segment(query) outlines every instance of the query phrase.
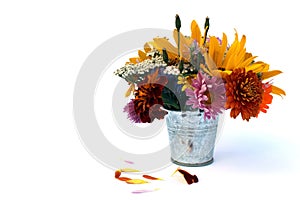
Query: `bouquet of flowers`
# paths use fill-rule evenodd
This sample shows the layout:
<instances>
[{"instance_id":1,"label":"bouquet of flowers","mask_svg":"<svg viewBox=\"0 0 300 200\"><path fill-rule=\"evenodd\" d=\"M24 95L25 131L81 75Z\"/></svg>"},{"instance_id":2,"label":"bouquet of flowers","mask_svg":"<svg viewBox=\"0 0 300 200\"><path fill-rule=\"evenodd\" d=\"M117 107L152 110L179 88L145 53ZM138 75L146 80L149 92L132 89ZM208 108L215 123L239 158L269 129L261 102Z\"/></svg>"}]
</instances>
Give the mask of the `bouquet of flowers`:
<instances>
[{"instance_id":1,"label":"bouquet of flowers","mask_svg":"<svg viewBox=\"0 0 300 200\"><path fill-rule=\"evenodd\" d=\"M125 95L127 97L131 96L133 97L124 108L124 112L127 112L129 118L132 122L139 123L149 123L156 119L163 119L168 110L179 111L186 111L199 110L204 113L204 119L215 119L218 115L226 110L230 110L230 117L235 118L241 114L242 119L248 121L252 117L256 117L262 112L266 113L273 98L272 94L280 95L285 95L285 91L278 87L274 86L270 78L282 73L280 70L269 70L269 65L261 61L255 61L256 57L246 51L245 44L247 39L244 34L240 40L237 31L235 34L235 38L232 44L229 44L225 33L220 37L208 35L209 25L209 18L206 18L203 33L194 19L191 23L191 36L185 36L180 32L181 26L181 20L177 14L175 20L176 29L172 32L176 45L172 45L167 38L161 37L153 38L153 40L145 43L144 50L138 50L138 57L132 58L122 67L116 70L115 74L126 80L129 84L129 88Z\"/></svg>"}]
</instances>

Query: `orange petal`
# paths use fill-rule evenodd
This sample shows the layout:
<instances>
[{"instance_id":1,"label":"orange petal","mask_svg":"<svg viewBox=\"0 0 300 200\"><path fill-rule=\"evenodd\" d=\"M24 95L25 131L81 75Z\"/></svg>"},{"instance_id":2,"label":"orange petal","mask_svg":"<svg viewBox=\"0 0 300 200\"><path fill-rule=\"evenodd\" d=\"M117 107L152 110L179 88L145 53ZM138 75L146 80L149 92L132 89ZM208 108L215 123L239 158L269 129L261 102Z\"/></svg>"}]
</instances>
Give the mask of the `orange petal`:
<instances>
[{"instance_id":1,"label":"orange petal","mask_svg":"<svg viewBox=\"0 0 300 200\"><path fill-rule=\"evenodd\" d=\"M121 170L116 170L115 173L115 178L119 178L121 174Z\"/></svg>"},{"instance_id":2,"label":"orange petal","mask_svg":"<svg viewBox=\"0 0 300 200\"><path fill-rule=\"evenodd\" d=\"M147 53L151 51L151 48L149 44L147 43L145 43L144 48L145 52Z\"/></svg>"},{"instance_id":3,"label":"orange petal","mask_svg":"<svg viewBox=\"0 0 300 200\"><path fill-rule=\"evenodd\" d=\"M128 181L133 179L126 177L125 177L119 177L118 180L123 181Z\"/></svg>"},{"instance_id":4,"label":"orange petal","mask_svg":"<svg viewBox=\"0 0 300 200\"><path fill-rule=\"evenodd\" d=\"M139 57L143 60L147 59L146 53L140 50L138 52Z\"/></svg>"},{"instance_id":5,"label":"orange petal","mask_svg":"<svg viewBox=\"0 0 300 200\"><path fill-rule=\"evenodd\" d=\"M155 177L148 175L143 175L144 178L151 180L161 180L163 179Z\"/></svg>"}]
</instances>

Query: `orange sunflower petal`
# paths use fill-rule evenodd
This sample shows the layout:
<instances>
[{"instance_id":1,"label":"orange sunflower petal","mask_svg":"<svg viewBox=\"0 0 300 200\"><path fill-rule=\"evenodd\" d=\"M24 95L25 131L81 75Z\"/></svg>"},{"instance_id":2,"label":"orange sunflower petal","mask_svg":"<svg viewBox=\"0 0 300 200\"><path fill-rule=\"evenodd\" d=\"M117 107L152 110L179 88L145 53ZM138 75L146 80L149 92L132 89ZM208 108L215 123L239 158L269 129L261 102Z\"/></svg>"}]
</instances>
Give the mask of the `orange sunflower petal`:
<instances>
[{"instance_id":1,"label":"orange sunflower petal","mask_svg":"<svg viewBox=\"0 0 300 200\"><path fill-rule=\"evenodd\" d=\"M283 72L279 70L273 70L271 71L264 72L263 71L262 76L261 78L264 79L262 80L270 78L279 74Z\"/></svg>"},{"instance_id":2,"label":"orange sunflower petal","mask_svg":"<svg viewBox=\"0 0 300 200\"><path fill-rule=\"evenodd\" d=\"M202 39L203 41L200 29L196 21L194 19L191 24L191 38L197 41L199 43L197 44L202 44Z\"/></svg>"},{"instance_id":3,"label":"orange sunflower petal","mask_svg":"<svg viewBox=\"0 0 300 200\"><path fill-rule=\"evenodd\" d=\"M280 96L282 95L286 95L285 91L280 88L273 85L272 86L272 93L273 93Z\"/></svg>"}]
</instances>

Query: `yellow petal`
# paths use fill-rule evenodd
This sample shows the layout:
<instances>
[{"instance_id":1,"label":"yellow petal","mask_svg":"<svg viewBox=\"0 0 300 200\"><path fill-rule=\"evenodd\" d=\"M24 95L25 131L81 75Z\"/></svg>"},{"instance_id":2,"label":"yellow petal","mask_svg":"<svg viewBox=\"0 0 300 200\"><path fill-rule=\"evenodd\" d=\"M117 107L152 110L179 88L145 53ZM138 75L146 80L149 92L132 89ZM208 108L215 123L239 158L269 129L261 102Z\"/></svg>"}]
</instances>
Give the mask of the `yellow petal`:
<instances>
[{"instance_id":1,"label":"yellow petal","mask_svg":"<svg viewBox=\"0 0 300 200\"><path fill-rule=\"evenodd\" d=\"M160 50L158 51L162 51L163 48L165 48L168 53L168 56L172 58L173 56L173 58L177 57L178 50L177 49L177 48L172 45L166 38L154 38L152 43L155 49Z\"/></svg>"},{"instance_id":2,"label":"yellow petal","mask_svg":"<svg viewBox=\"0 0 300 200\"><path fill-rule=\"evenodd\" d=\"M279 70L273 70L271 71L264 72L263 71L262 76L263 81L264 79L268 79L269 78L277 75L283 72Z\"/></svg>"},{"instance_id":3,"label":"yellow petal","mask_svg":"<svg viewBox=\"0 0 300 200\"><path fill-rule=\"evenodd\" d=\"M233 42L233 43L229 49L224 60L223 65L224 65L226 69L232 69L233 66L229 66L231 65L230 58L231 60L234 55L235 55L236 51L235 53L237 46L237 42L239 41L237 41Z\"/></svg>"},{"instance_id":4,"label":"yellow petal","mask_svg":"<svg viewBox=\"0 0 300 200\"><path fill-rule=\"evenodd\" d=\"M235 64L234 62L235 66L240 66L241 63L245 60L245 56L246 50L245 48L241 49L240 50L235 57L236 59Z\"/></svg>"},{"instance_id":5,"label":"yellow petal","mask_svg":"<svg viewBox=\"0 0 300 200\"><path fill-rule=\"evenodd\" d=\"M127 180L126 183L131 184L142 184L149 183L147 181L140 179L129 179L131 180Z\"/></svg>"},{"instance_id":6,"label":"yellow petal","mask_svg":"<svg viewBox=\"0 0 300 200\"><path fill-rule=\"evenodd\" d=\"M212 71L217 69L215 63L212 59L208 54L209 53L204 53L204 56L207 66L208 69L206 69L206 68L203 64L199 66L203 69L204 73L205 72L209 74L210 75L212 75L211 72Z\"/></svg>"},{"instance_id":7,"label":"yellow petal","mask_svg":"<svg viewBox=\"0 0 300 200\"><path fill-rule=\"evenodd\" d=\"M273 85L271 86L272 88L272 93L273 93L280 96L282 95L286 95L285 91L280 88Z\"/></svg>"},{"instance_id":8,"label":"yellow petal","mask_svg":"<svg viewBox=\"0 0 300 200\"><path fill-rule=\"evenodd\" d=\"M234 29L235 31L235 40L238 41L238 34L236 29Z\"/></svg>"},{"instance_id":9,"label":"yellow petal","mask_svg":"<svg viewBox=\"0 0 300 200\"><path fill-rule=\"evenodd\" d=\"M130 62L134 64L138 63L139 62L139 58L135 57L133 58L129 58Z\"/></svg>"},{"instance_id":10,"label":"yellow petal","mask_svg":"<svg viewBox=\"0 0 300 200\"><path fill-rule=\"evenodd\" d=\"M210 37L209 44L209 54L210 58L214 61L216 61L216 58L215 60L214 56L217 52L215 51L217 51L217 47L218 43L217 38L213 36L214 37ZM214 63L217 65L218 67L218 63Z\"/></svg>"},{"instance_id":11,"label":"yellow petal","mask_svg":"<svg viewBox=\"0 0 300 200\"><path fill-rule=\"evenodd\" d=\"M206 53L204 56L206 62L206 66L202 64L200 64L200 67L202 71L211 76L213 76L212 71L215 70L215 64L213 60L209 58L208 57Z\"/></svg>"},{"instance_id":12,"label":"yellow petal","mask_svg":"<svg viewBox=\"0 0 300 200\"><path fill-rule=\"evenodd\" d=\"M223 70L225 71L219 70L213 70L212 72L213 76L222 77L224 77L225 75L229 75L233 72L232 71L228 70Z\"/></svg>"},{"instance_id":13,"label":"yellow petal","mask_svg":"<svg viewBox=\"0 0 300 200\"><path fill-rule=\"evenodd\" d=\"M257 56L253 56L251 55L250 57L250 55L246 53L245 56L245 60L241 63L241 67L245 68L247 72L248 70L249 72L248 68L253 61Z\"/></svg>"},{"instance_id":14,"label":"yellow petal","mask_svg":"<svg viewBox=\"0 0 300 200\"><path fill-rule=\"evenodd\" d=\"M123 169L119 169L123 172L140 172L140 171L135 169L129 168L121 168Z\"/></svg>"},{"instance_id":15,"label":"yellow petal","mask_svg":"<svg viewBox=\"0 0 300 200\"><path fill-rule=\"evenodd\" d=\"M257 62L256 62L252 64L248 67L247 66L247 71L250 71L251 70L257 73L260 72L265 72L269 70L269 64L259 61Z\"/></svg>"},{"instance_id":16,"label":"yellow petal","mask_svg":"<svg viewBox=\"0 0 300 200\"><path fill-rule=\"evenodd\" d=\"M246 37L247 36L243 35L241 40L240 43L240 47L238 48L243 49L245 48L246 38Z\"/></svg>"},{"instance_id":17,"label":"yellow petal","mask_svg":"<svg viewBox=\"0 0 300 200\"><path fill-rule=\"evenodd\" d=\"M134 91L135 87L133 83L131 83L129 88L128 89L125 94L125 97L131 96L129 95Z\"/></svg>"},{"instance_id":18,"label":"yellow petal","mask_svg":"<svg viewBox=\"0 0 300 200\"><path fill-rule=\"evenodd\" d=\"M145 43L144 45L144 49L146 53L147 53L151 51L151 47L150 47L149 43Z\"/></svg>"},{"instance_id":19,"label":"yellow petal","mask_svg":"<svg viewBox=\"0 0 300 200\"><path fill-rule=\"evenodd\" d=\"M186 83L184 86L183 84L182 91L185 91L187 88L188 87Z\"/></svg>"},{"instance_id":20,"label":"yellow petal","mask_svg":"<svg viewBox=\"0 0 300 200\"><path fill-rule=\"evenodd\" d=\"M146 53L140 50L138 52L139 57L143 60L147 59Z\"/></svg>"},{"instance_id":21,"label":"yellow petal","mask_svg":"<svg viewBox=\"0 0 300 200\"><path fill-rule=\"evenodd\" d=\"M227 48L227 37L225 33L223 33L222 42L222 43L219 54L218 55L216 60L217 66L221 66L224 58L225 52Z\"/></svg>"},{"instance_id":22,"label":"yellow petal","mask_svg":"<svg viewBox=\"0 0 300 200\"><path fill-rule=\"evenodd\" d=\"M238 39L238 35L236 31L235 38L235 40L231 46L230 47L228 51L224 60L223 66L224 64L225 68L231 70L236 67L237 62L242 58L244 58L245 50L243 50L244 44L246 41L245 37L242 38L241 43Z\"/></svg>"},{"instance_id":23,"label":"yellow petal","mask_svg":"<svg viewBox=\"0 0 300 200\"><path fill-rule=\"evenodd\" d=\"M197 41L199 43L197 44L202 44L202 37L200 29L196 21L194 19L191 24L191 38Z\"/></svg>"},{"instance_id":24,"label":"yellow petal","mask_svg":"<svg viewBox=\"0 0 300 200\"><path fill-rule=\"evenodd\" d=\"M181 168L179 167L170 175L172 176L177 172L179 172L177 171Z\"/></svg>"}]
</instances>

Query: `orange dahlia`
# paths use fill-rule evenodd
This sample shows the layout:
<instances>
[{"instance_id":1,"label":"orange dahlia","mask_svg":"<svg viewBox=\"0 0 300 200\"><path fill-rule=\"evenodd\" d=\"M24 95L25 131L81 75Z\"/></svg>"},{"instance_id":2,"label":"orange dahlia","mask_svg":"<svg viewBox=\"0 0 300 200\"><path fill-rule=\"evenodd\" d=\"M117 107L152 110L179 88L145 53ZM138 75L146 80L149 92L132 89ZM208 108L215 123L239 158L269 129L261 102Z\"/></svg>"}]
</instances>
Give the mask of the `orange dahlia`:
<instances>
[{"instance_id":1,"label":"orange dahlia","mask_svg":"<svg viewBox=\"0 0 300 200\"><path fill-rule=\"evenodd\" d=\"M160 108L163 104L162 98L161 95L163 87L164 86L162 86L158 84L146 84L141 86L135 91L134 108L135 112L139 117L142 123L151 123L155 118L162 119L163 119L165 114L166 114L165 111L161 110Z\"/></svg>"},{"instance_id":2,"label":"orange dahlia","mask_svg":"<svg viewBox=\"0 0 300 200\"><path fill-rule=\"evenodd\" d=\"M260 106L262 102L263 94L264 91L261 80L257 77L259 76L251 70L246 72L245 68L236 68L230 75L226 76L226 91L227 101L225 107L227 109L231 109L230 116L236 118L241 112L242 119L248 121L252 117L256 117L260 110Z\"/></svg>"},{"instance_id":3,"label":"orange dahlia","mask_svg":"<svg viewBox=\"0 0 300 200\"><path fill-rule=\"evenodd\" d=\"M162 76L158 77L158 70L157 70L152 74L148 75L143 81L138 84L138 88L135 92L134 105L135 114L139 117L140 121L144 123L151 123L155 118L159 119L163 119L167 112L161 109L161 107L163 104L162 95L162 91L168 80L165 76Z\"/></svg>"}]
</instances>

